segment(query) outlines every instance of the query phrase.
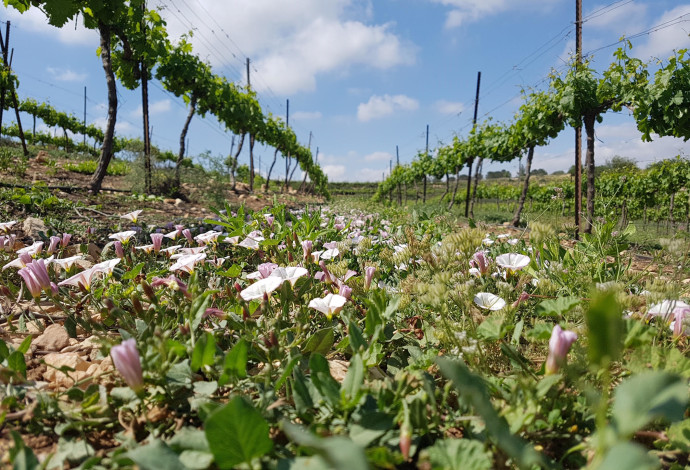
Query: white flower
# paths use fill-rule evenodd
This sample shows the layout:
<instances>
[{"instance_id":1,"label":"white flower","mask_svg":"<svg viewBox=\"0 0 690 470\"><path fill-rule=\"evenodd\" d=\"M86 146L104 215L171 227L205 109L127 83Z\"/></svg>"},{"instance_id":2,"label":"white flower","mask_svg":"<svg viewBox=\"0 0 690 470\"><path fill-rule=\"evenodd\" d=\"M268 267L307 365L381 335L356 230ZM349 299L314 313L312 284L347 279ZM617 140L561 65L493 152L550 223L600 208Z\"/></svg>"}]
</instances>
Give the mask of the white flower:
<instances>
[{"instance_id":1,"label":"white flower","mask_svg":"<svg viewBox=\"0 0 690 470\"><path fill-rule=\"evenodd\" d=\"M172 261L189 255L194 255L203 253L206 249L206 246L201 247L182 248L176 253L169 257Z\"/></svg>"},{"instance_id":2,"label":"white flower","mask_svg":"<svg viewBox=\"0 0 690 470\"><path fill-rule=\"evenodd\" d=\"M148 254L152 253L154 249L154 245L152 244L148 244L150 245L136 246L135 248L136 250L140 250L143 251Z\"/></svg>"},{"instance_id":3,"label":"white flower","mask_svg":"<svg viewBox=\"0 0 690 470\"><path fill-rule=\"evenodd\" d=\"M330 319L335 314L339 312L347 301L347 299L340 295L330 293L323 298L316 298L311 300L308 306L325 314Z\"/></svg>"},{"instance_id":4,"label":"white flower","mask_svg":"<svg viewBox=\"0 0 690 470\"><path fill-rule=\"evenodd\" d=\"M169 269L172 272L179 270L185 271L191 274L193 271L196 264L202 261L206 258L206 253L198 253L196 254L191 254L180 257Z\"/></svg>"},{"instance_id":5,"label":"white flower","mask_svg":"<svg viewBox=\"0 0 690 470\"><path fill-rule=\"evenodd\" d=\"M487 237L488 238L483 239L482 242L485 245L490 246L494 244L494 241Z\"/></svg>"},{"instance_id":6,"label":"white flower","mask_svg":"<svg viewBox=\"0 0 690 470\"><path fill-rule=\"evenodd\" d=\"M54 259L51 263L56 264L61 268L65 270L69 270L77 261L83 259L83 256L79 255L61 259Z\"/></svg>"},{"instance_id":7,"label":"white flower","mask_svg":"<svg viewBox=\"0 0 690 470\"><path fill-rule=\"evenodd\" d=\"M211 230L206 232L195 237L194 238L198 243L203 245L217 242L218 237L223 234L220 232Z\"/></svg>"},{"instance_id":8,"label":"white flower","mask_svg":"<svg viewBox=\"0 0 690 470\"><path fill-rule=\"evenodd\" d=\"M27 254L31 256L33 256L40 253L42 250L44 244L45 243L41 241L37 241L32 244L32 245L19 249L16 253L20 255L23 254Z\"/></svg>"},{"instance_id":9,"label":"white flower","mask_svg":"<svg viewBox=\"0 0 690 470\"><path fill-rule=\"evenodd\" d=\"M143 212L142 210L136 210L129 213L122 215L120 218L129 220L135 223L137 222L139 214Z\"/></svg>"},{"instance_id":10,"label":"white flower","mask_svg":"<svg viewBox=\"0 0 690 470\"><path fill-rule=\"evenodd\" d=\"M278 277L284 281L288 281L293 287L298 278L308 275L308 269L301 267L278 267L271 273L269 277Z\"/></svg>"},{"instance_id":11,"label":"white flower","mask_svg":"<svg viewBox=\"0 0 690 470\"><path fill-rule=\"evenodd\" d=\"M270 276L256 282L240 292L240 296L246 301L263 298L264 294L268 295L282 285L283 279L279 277L274 277Z\"/></svg>"},{"instance_id":12,"label":"white flower","mask_svg":"<svg viewBox=\"0 0 690 470\"><path fill-rule=\"evenodd\" d=\"M249 249L257 250L261 247L260 246L259 242L264 240L266 238L259 236L255 238L249 236L243 240L238 245Z\"/></svg>"},{"instance_id":13,"label":"white flower","mask_svg":"<svg viewBox=\"0 0 690 470\"><path fill-rule=\"evenodd\" d=\"M690 305L682 301L678 300L664 300L659 304L654 304L647 310L647 314L654 316L661 316L664 320L668 321L672 315L674 315L679 311L686 309L690 309Z\"/></svg>"},{"instance_id":14,"label":"white flower","mask_svg":"<svg viewBox=\"0 0 690 470\"><path fill-rule=\"evenodd\" d=\"M505 307L506 303L503 299L493 294L485 292L480 292L475 295L474 299L474 303L479 307L484 309L488 309L494 311L499 310Z\"/></svg>"},{"instance_id":15,"label":"white flower","mask_svg":"<svg viewBox=\"0 0 690 470\"><path fill-rule=\"evenodd\" d=\"M340 251L336 248L331 248L333 249L328 249L324 251L320 254L320 258L323 259L327 260L332 259L336 257L340 254Z\"/></svg>"},{"instance_id":16,"label":"white flower","mask_svg":"<svg viewBox=\"0 0 690 470\"><path fill-rule=\"evenodd\" d=\"M17 223L16 219L15 221L11 221L2 223L0 223L0 232L8 232L11 227Z\"/></svg>"},{"instance_id":17,"label":"white flower","mask_svg":"<svg viewBox=\"0 0 690 470\"><path fill-rule=\"evenodd\" d=\"M108 275L112 274L113 270L116 265L120 263L121 259L119 258L113 258L115 259L108 260L94 265L92 268L95 272L102 272Z\"/></svg>"},{"instance_id":18,"label":"white flower","mask_svg":"<svg viewBox=\"0 0 690 470\"><path fill-rule=\"evenodd\" d=\"M508 254L499 255L496 259L496 264L507 270L512 272L520 270L530 264L531 260L528 256L516 253L506 253Z\"/></svg>"},{"instance_id":19,"label":"white flower","mask_svg":"<svg viewBox=\"0 0 690 470\"><path fill-rule=\"evenodd\" d=\"M111 239L117 240L124 244L128 242L130 238L136 235L136 231L130 230L128 231L119 232L112 234L110 234L109 237Z\"/></svg>"}]
</instances>

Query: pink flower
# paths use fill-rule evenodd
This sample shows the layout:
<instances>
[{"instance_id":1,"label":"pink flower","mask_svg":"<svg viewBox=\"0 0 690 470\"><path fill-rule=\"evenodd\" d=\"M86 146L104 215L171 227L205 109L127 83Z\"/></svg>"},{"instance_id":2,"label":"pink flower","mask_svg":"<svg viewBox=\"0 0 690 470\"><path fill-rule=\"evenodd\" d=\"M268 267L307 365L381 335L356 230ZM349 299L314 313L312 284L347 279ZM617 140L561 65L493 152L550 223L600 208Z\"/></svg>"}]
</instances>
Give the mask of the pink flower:
<instances>
[{"instance_id":1,"label":"pink flower","mask_svg":"<svg viewBox=\"0 0 690 470\"><path fill-rule=\"evenodd\" d=\"M372 266L369 266L365 268L365 281L364 286L366 291L370 288L373 277L376 271L376 268Z\"/></svg>"},{"instance_id":2,"label":"pink flower","mask_svg":"<svg viewBox=\"0 0 690 470\"><path fill-rule=\"evenodd\" d=\"M69 278L58 283L58 286L63 286L70 285L81 288L89 292L91 283L93 276L97 273L102 271L95 269L95 267L91 267Z\"/></svg>"},{"instance_id":3,"label":"pink flower","mask_svg":"<svg viewBox=\"0 0 690 470\"><path fill-rule=\"evenodd\" d=\"M304 254L304 260L308 260L311 255L312 250L313 246L313 242L310 240L305 240L301 242Z\"/></svg>"},{"instance_id":4,"label":"pink flower","mask_svg":"<svg viewBox=\"0 0 690 470\"><path fill-rule=\"evenodd\" d=\"M152 240L153 244L153 249L155 253L159 253L161 249L162 243L164 236L163 234L159 233L151 233L150 236Z\"/></svg>"},{"instance_id":5,"label":"pink flower","mask_svg":"<svg viewBox=\"0 0 690 470\"><path fill-rule=\"evenodd\" d=\"M273 228L274 218L275 217L271 214L265 214L264 217L270 228Z\"/></svg>"},{"instance_id":6,"label":"pink flower","mask_svg":"<svg viewBox=\"0 0 690 470\"><path fill-rule=\"evenodd\" d=\"M179 290L184 296L189 296L187 290L187 285L173 274L172 274L166 278L155 277L152 279L151 286L154 287L165 286L173 290Z\"/></svg>"},{"instance_id":7,"label":"pink flower","mask_svg":"<svg viewBox=\"0 0 690 470\"><path fill-rule=\"evenodd\" d=\"M133 389L137 393L143 389L143 376L140 358L136 345L136 340L132 338L122 342L121 344L111 348L110 353L114 366L122 376L129 387Z\"/></svg>"},{"instance_id":8,"label":"pink flower","mask_svg":"<svg viewBox=\"0 0 690 470\"><path fill-rule=\"evenodd\" d=\"M186 229L182 230L182 235L186 238L190 245L192 245L194 240L193 239L191 232L189 229Z\"/></svg>"},{"instance_id":9,"label":"pink flower","mask_svg":"<svg viewBox=\"0 0 690 470\"><path fill-rule=\"evenodd\" d=\"M268 262L269 263L264 263L257 266L257 269L261 276L261 278L265 278L269 277L276 268L278 268L278 265L274 263Z\"/></svg>"},{"instance_id":10,"label":"pink flower","mask_svg":"<svg viewBox=\"0 0 690 470\"><path fill-rule=\"evenodd\" d=\"M342 284L339 289L339 295L340 295L344 297L348 300L350 300L352 292L352 288L344 284Z\"/></svg>"},{"instance_id":11,"label":"pink flower","mask_svg":"<svg viewBox=\"0 0 690 470\"><path fill-rule=\"evenodd\" d=\"M518 299L511 305L513 308L517 307L519 304L527 300L529 300L530 296L528 293L523 291L520 295Z\"/></svg>"},{"instance_id":12,"label":"pink flower","mask_svg":"<svg viewBox=\"0 0 690 470\"><path fill-rule=\"evenodd\" d=\"M490 267L490 259L486 255L485 251L480 251L475 253L470 261L470 265L478 270L481 275L489 273Z\"/></svg>"},{"instance_id":13,"label":"pink flower","mask_svg":"<svg viewBox=\"0 0 690 470\"><path fill-rule=\"evenodd\" d=\"M61 238L57 236L51 236L50 239L50 243L46 253L50 254L54 253L58 246L61 242Z\"/></svg>"},{"instance_id":14,"label":"pink flower","mask_svg":"<svg viewBox=\"0 0 690 470\"><path fill-rule=\"evenodd\" d=\"M35 298L40 297L42 290L51 291L52 288L50 279L43 259L39 259L31 262L24 268L20 269L18 273L24 281L31 294Z\"/></svg>"},{"instance_id":15,"label":"pink flower","mask_svg":"<svg viewBox=\"0 0 690 470\"><path fill-rule=\"evenodd\" d=\"M176 260L178 261L168 269L173 272L180 270L187 272L191 274L193 271L196 264L202 261L206 258L206 254L204 253L185 255Z\"/></svg>"},{"instance_id":16,"label":"pink flower","mask_svg":"<svg viewBox=\"0 0 690 470\"><path fill-rule=\"evenodd\" d=\"M114 243L115 251L117 257L120 258L124 258L124 250L122 244L122 242L118 240L117 239Z\"/></svg>"},{"instance_id":17,"label":"pink flower","mask_svg":"<svg viewBox=\"0 0 690 470\"><path fill-rule=\"evenodd\" d=\"M561 366L565 364L567 355L573 343L577 340L578 336L575 332L564 330L557 324L553 328L549 344L549 351L546 363L546 375L557 373Z\"/></svg>"},{"instance_id":18,"label":"pink flower","mask_svg":"<svg viewBox=\"0 0 690 470\"><path fill-rule=\"evenodd\" d=\"M66 247L69 243L71 239L72 235L72 234L67 233L63 233L61 241L61 247Z\"/></svg>"}]
</instances>

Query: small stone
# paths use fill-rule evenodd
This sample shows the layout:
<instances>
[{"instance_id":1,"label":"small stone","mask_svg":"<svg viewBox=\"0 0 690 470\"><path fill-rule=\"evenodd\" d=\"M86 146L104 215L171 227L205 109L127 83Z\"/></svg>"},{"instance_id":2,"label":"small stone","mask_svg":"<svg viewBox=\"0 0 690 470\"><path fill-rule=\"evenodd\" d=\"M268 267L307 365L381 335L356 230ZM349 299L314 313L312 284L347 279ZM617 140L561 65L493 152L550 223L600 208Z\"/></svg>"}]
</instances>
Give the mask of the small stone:
<instances>
[{"instance_id":1,"label":"small stone","mask_svg":"<svg viewBox=\"0 0 690 470\"><path fill-rule=\"evenodd\" d=\"M185 202L182 199L178 198L177 197L174 201L174 205L177 206L179 206Z\"/></svg>"},{"instance_id":2,"label":"small stone","mask_svg":"<svg viewBox=\"0 0 690 470\"><path fill-rule=\"evenodd\" d=\"M162 201L166 204L175 204L175 199L169 198L167 198Z\"/></svg>"},{"instance_id":3,"label":"small stone","mask_svg":"<svg viewBox=\"0 0 690 470\"><path fill-rule=\"evenodd\" d=\"M33 344L40 349L47 351L58 351L70 345L70 338L67 332L63 326L59 324L53 324L48 326L40 336L33 341Z\"/></svg>"},{"instance_id":4,"label":"small stone","mask_svg":"<svg viewBox=\"0 0 690 470\"><path fill-rule=\"evenodd\" d=\"M43 150L40 150L36 156L35 161L38 163L43 164L47 163L50 159L51 157L49 153Z\"/></svg>"},{"instance_id":5,"label":"small stone","mask_svg":"<svg viewBox=\"0 0 690 470\"><path fill-rule=\"evenodd\" d=\"M39 232L47 233L47 228L44 222L40 219L32 217L27 217L24 221L22 228L24 232L29 236L35 240L38 240L40 237Z\"/></svg>"}]
</instances>

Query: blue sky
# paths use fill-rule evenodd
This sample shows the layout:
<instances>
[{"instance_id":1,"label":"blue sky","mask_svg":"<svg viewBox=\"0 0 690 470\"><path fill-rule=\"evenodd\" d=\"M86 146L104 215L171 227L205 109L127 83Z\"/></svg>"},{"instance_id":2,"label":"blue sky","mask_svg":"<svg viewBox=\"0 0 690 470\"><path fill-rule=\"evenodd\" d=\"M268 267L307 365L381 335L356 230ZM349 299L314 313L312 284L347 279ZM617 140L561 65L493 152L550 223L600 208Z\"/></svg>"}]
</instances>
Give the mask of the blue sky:
<instances>
[{"instance_id":1,"label":"blue sky","mask_svg":"<svg viewBox=\"0 0 690 470\"><path fill-rule=\"evenodd\" d=\"M269 0L201 1L185 0L150 0L149 7L160 7L172 39L193 30L194 49L219 74L244 84L246 56L251 58L251 81L265 110L284 117L290 99L290 124L304 146L313 132L312 149L319 148L319 162L332 181L379 181L387 170L398 145L401 163L409 162L425 145L425 127L430 126L429 144L432 149L470 131L478 70L482 72L479 117L508 122L519 108L521 88L546 89L551 69L563 71L575 46L575 0ZM87 120L104 126L106 115L106 86L100 59L96 54L98 35L72 23L59 30L48 25L42 13L35 9L22 15L2 7L1 21L12 20L10 47L14 48L13 68L20 80L19 95L49 102L56 108L83 117L85 85L87 89ZM583 52L591 52L595 69L607 68L620 37L646 33L634 39L632 55L644 59L667 58L675 49L690 47L690 3L677 0L583 0ZM643 167L654 161L690 152L690 143L667 137L643 144L628 112L607 114L597 127L596 161L602 163L616 154L633 158ZM183 101L164 91L156 82L150 87L152 142L161 148L177 151L180 132L187 112ZM212 117L195 117L189 131L190 156L208 151L222 159L230 150L231 138ZM548 146L537 149L533 166L551 171L568 169L573 163L574 131L568 128ZM141 93L120 87L117 133L133 137L141 135ZM272 150L259 145L255 150L264 174L273 156ZM484 165L486 171L506 168L515 174L518 162ZM274 178L285 175L282 158L274 170ZM248 162L248 154L241 154L240 163Z\"/></svg>"}]
</instances>

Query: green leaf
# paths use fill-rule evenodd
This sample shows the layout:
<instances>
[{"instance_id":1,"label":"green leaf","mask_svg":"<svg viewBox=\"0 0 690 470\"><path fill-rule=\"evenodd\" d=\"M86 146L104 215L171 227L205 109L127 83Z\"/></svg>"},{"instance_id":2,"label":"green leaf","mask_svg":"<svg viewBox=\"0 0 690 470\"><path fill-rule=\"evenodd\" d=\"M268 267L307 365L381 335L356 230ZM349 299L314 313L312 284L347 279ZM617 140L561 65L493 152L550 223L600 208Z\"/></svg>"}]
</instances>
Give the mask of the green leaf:
<instances>
[{"instance_id":1,"label":"green leaf","mask_svg":"<svg viewBox=\"0 0 690 470\"><path fill-rule=\"evenodd\" d=\"M232 468L242 463L250 463L253 459L261 456L271 451L273 447L273 443L269 436L269 425L258 411L242 397L237 396L226 405L210 415L204 424L205 432L209 447L214 456L216 465L222 469Z\"/></svg>"},{"instance_id":2,"label":"green leaf","mask_svg":"<svg viewBox=\"0 0 690 470\"><path fill-rule=\"evenodd\" d=\"M687 386L679 376L660 371L646 371L628 378L617 387L614 394L614 401L612 409L612 415L618 434L623 438L627 438L653 420L662 419L673 422L682 420L684 412L688 402L688 393Z\"/></svg>"},{"instance_id":3,"label":"green leaf","mask_svg":"<svg viewBox=\"0 0 690 470\"><path fill-rule=\"evenodd\" d=\"M244 378L247 376L246 369L248 358L248 344L244 339L240 339L225 357L224 366L224 375L228 375L229 377L240 378ZM221 380L221 385L224 385L225 381Z\"/></svg>"},{"instance_id":4,"label":"green leaf","mask_svg":"<svg viewBox=\"0 0 690 470\"><path fill-rule=\"evenodd\" d=\"M9 449L10 462L13 464L12 469L15 470L33 470L38 468L39 464L38 460L33 452L31 448L26 447L19 433L11 429L10 433L14 442L14 446Z\"/></svg>"},{"instance_id":5,"label":"green leaf","mask_svg":"<svg viewBox=\"0 0 690 470\"><path fill-rule=\"evenodd\" d=\"M14 371L20 374L26 379L26 369L27 369L24 356L20 351L14 351L9 355L7 359L9 368Z\"/></svg>"},{"instance_id":6,"label":"green leaf","mask_svg":"<svg viewBox=\"0 0 690 470\"><path fill-rule=\"evenodd\" d=\"M9 349L6 344L1 338L0 340L0 362L4 361L9 355L10 353Z\"/></svg>"},{"instance_id":7,"label":"green leaf","mask_svg":"<svg viewBox=\"0 0 690 470\"><path fill-rule=\"evenodd\" d=\"M335 336L332 328L326 328L320 329L309 338L303 350L304 353L316 353L324 355L330 352L333 345Z\"/></svg>"},{"instance_id":8,"label":"green leaf","mask_svg":"<svg viewBox=\"0 0 690 470\"><path fill-rule=\"evenodd\" d=\"M359 398L361 388L363 383L365 370L362 358L358 353L351 358L348 370L342 384L341 391L341 396L346 404L354 405Z\"/></svg>"},{"instance_id":9,"label":"green leaf","mask_svg":"<svg viewBox=\"0 0 690 470\"><path fill-rule=\"evenodd\" d=\"M191 326L193 330L196 330L200 324L204 314L211 300L211 295L217 292L217 290L207 290L202 294L194 299L191 306L190 311Z\"/></svg>"},{"instance_id":10,"label":"green leaf","mask_svg":"<svg viewBox=\"0 0 690 470\"><path fill-rule=\"evenodd\" d=\"M136 463L141 470L156 470L165 468L167 470L187 470L186 466L182 464L177 454L163 442L159 440L155 440L148 444L137 447L126 453L126 456Z\"/></svg>"},{"instance_id":11,"label":"green leaf","mask_svg":"<svg viewBox=\"0 0 690 470\"><path fill-rule=\"evenodd\" d=\"M490 453L486 451L483 444L477 440L465 439L445 439L437 441L432 447L427 449L432 465L432 469L457 470L490 470L492 467L492 458Z\"/></svg>"},{"instance_id":12,"label":"green leaf","mask_svg":"<svg viewBox=\"0 0 690 470\"><path fill-rule=\"evenodd\" d=\"M28 350L29 352L30 345L32 341L32 335L31 337L30 335L25 338L17 349L17 351L23 354L27 354Z\"/></svg>"},{"instance_id":13,"label":"green leaf","mask_svg":"<svg viewBox=\"0 0 690 470\"><path fill-rule=\"evenodd\" d=\"M368 470L369 466L363 448L362 448L346 437L338 436L327 438L321 438L311 433L299 426L283 420L281 425L286 435L293 441L300 445L311 449L327 461L331 469L336 470Z\"/></svg>"},{"instance_id":14,"label":"green leaf","mask_svg":"<svg viewBox=\"0 0 690 470\"><path fill-rule=\"evenodd\" d=\"M215 336L208 332L204 332L204 334L198 338L192 353L191 364L190 366L193 371L197 371L205 367L213 365L215 360L216 344Z\"/></svg>"},{"instance_id":15,"label":"green leaf","mask_svg":"<svg viewBox=\"0 0 690 470\"><path fill-rule=\"evenodd\" d=\"M637 470L654 470L660 468L660 461L649 455L641 446L628 442L623 442L615 445L609 450L602 461L596 468L602 470L614 469Z\"/></svg>"},{"instance_id":16,"label":"green leaf","mask_svg":"<svg viewBox=\"0 0 690 470\"><path fill-rule=\"evenodd\" d=\"M340 384L331 376L328 362L321 354L315 353L310 356L309 365L311 372L311 380L314 386L324 399L332 405L337 406L340 401Z\"/></svg>"},{"instance_id":17,"label":"green leaf","mask_svg":"<svg viewBox=\"0 0 690 470\"><path fill-rule=\"evenodd\" d=\"M125 273L122 277L123 280L131 280L137 277L142 270L146 263L142 262L138 264L133 268Z\"/></svg>"},{"instance_id":18,"label":"green leaf","mask_svg":"<svg viewBox=\"0 0 690 470\"><path fill-rule=\"evenodd\" d=\"M477 335L482 338L486 340L491 340L496 341L502 338L502 328L504 317L498 314L493 315L488 317L481 323L477 329Z\"/></svg>"},{"instance_id":19,"label":"green leaf","mask_svg":"<svg viewBox=\"0 0 690 470\"><path fill-rule=\"evenodd\" d=\"M616 360L619 356L623 346L624 325L622 317L622 309L615 299L615 293L607 292L597 296L592 300L589 308L586 313L586 321L589 333L589 356L591 363L599 367L604 367L609 363Z\"/></svg>"},{"instance_id":20,"label":"green leaf","mask_svg":"<svg viewBox=\"0 0 690 470\"><path fill-rule=\"evenodd\" d=\"M348 327L348 333L349 343L353 354L366 350L368 346L368 344L362 333L362 331L355 322L349 320Z\"/></svg>"},{"instance_id":21,"label":"green leaf","mask_svg":"<svg viewBox=\"0 0 690 470\"><path fill-rule=\"evenodd\" d=\"M491 403L490 396L486 385L482 378L472 373L462 361L441 357L436 360L443 375L451 380L461 396L465 397L468 401L482 417L485 423L488 434L491 435L495 444L511 457L515 459L519 467L526 468L544 464L543 457L533 449L530 443L511 433L508 425L504 418L500 417Z\"/></svg>"},{"instance_id":22,"label":"green leaf","mask_svg":"<svg viewBox=\"0 0 690 470\"><path fill-rule=\"evenodd\" d=\"M561 317L570 311L581 302L578 297L560 297L556 299L542 301L536 308L535 312L541 316L546 316Z\"/></svg>"},{"instance_id":23,"label":"green leaf","mask_svg":"<svg viewBox=\"0 0 690 470\"><path fill-rule=\"evenodd\" d=\"M675 448L680 450L686 453L690 453L690 419L686 419L681 422L677 423L670 426L666 434L668 435L670 444Z\"/></svg>"},{"instance_id":24,"label":"green leaf","mask_svg":"<svg viewBox=\"0 0 690 470\"><path fill-rule=\"evenodd\" d=\"M381 412L367 412L362 415L361 422L350 424L350 438L357 444L363 447L367 447L377 439L384 435L387 431L393 428L394 424L394 417L388 414Z\"/></svg>"},{"instance_id":25,"label":"green leaf","mask_svg":"<svg viewBox=\"0 0 690 470\"><path fill-rule=\"evenodd\" d=\"M293 397L297 411L301 416L312 410L314 406L312 398L307 384L307 380L300 368L298 367L293 369L293 378L292 385Z\"/></svg>"}]
</instances>

